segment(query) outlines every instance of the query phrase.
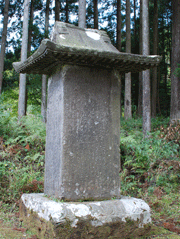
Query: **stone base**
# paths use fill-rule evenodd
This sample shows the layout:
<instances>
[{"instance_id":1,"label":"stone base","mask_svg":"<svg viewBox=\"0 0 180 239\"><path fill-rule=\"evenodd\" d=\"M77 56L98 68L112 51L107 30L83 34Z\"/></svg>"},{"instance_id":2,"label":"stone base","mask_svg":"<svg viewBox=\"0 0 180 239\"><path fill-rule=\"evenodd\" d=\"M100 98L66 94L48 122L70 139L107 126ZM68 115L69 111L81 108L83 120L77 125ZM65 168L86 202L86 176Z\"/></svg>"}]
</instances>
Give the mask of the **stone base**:
<instances>
[{"instance_id":1,"label":"stone base","mask_svg":"<svg viewBox=\"0 0 180 239\"><path fill-rule=\"evenodd\" d=\"M129 233L137 231L148 230L150 229L149 223L151 223L150 210L149 206L144 201L140 199L125 197L121 199L103 201L79 202L60 202L45 197L44 194L23 194L21 198L20 209L20 215L26 226L29 222L30 231L35 230L34 232L38 238L127 238L126 236L130 236ZM37 233L39 233L39 237L38 237Z\"/></svg>"}]
</instances>

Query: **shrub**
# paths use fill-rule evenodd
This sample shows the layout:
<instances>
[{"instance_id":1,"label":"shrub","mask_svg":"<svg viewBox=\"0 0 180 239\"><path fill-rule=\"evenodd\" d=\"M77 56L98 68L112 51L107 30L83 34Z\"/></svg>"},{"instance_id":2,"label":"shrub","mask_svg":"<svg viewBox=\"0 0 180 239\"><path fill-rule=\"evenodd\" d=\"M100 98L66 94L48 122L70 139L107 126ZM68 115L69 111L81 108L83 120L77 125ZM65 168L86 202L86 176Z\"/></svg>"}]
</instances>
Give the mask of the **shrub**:
<instances>
[{"instance_id":1,"label":"shrub","mask_svg":"<svg viewBox=\"0 0 180 239\"><path fill-rule=\"evenodd\" d=\"M44 159L45 159L45 142L46 130L45 125L42 121L41 116L37 114L34 115L29 111L28 115L24 117L19 121L18 120L9 104L8 108L7 103L1 104L0 113L0 120L1 124L0 131L0 180L1 183L0 188L0 201L7 203L12 203L16 202L19 198L22 192L41 192L43 189Z\"/></svg>"},{"instance_id":2,"label":"shrub","mask_svg":"<svg viewBox=\"0 0 180 239\"><path fill-rule=\"evenodd\" d=\"M142 121L138 119L136 120L132 120L122 121L121 126L122 127L121 132L120 140L121 158L122 165L121 178L121 188L122 192L127 193L131 195L137 195L139 191L144 188L151 187L166 186L174 183L177 188L180 173L179 168L174 166L179 159L179 151L178 136L174 133L173 135L173 139L169 136L172 133L166 134L166 132L171 132L171 126L167 127L168 121L160 119L152 120L152 124L153 132L150 133L148 138L144 139L142 132ZM169 167L166 166L168 162L170 162ZM177 131L173 128L173 132Z\"/></svg>"}]
</instances>

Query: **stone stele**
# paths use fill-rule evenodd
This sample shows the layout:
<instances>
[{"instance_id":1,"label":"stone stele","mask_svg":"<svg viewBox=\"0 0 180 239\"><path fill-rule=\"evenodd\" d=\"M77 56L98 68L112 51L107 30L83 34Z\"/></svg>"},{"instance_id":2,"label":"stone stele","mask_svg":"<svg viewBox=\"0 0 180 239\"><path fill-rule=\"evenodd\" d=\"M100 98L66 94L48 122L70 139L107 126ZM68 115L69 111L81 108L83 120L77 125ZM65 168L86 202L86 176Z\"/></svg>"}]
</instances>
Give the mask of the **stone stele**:
<instances>
[{"instance_id":1,"label":"stone stele","mask_svg":"<svg viewBox=\"0 0 180 239\"><path fill-rule=\"evenodd\" d=\"M137 72L157 66L161 62L161 57L157 56L146 56L123 53L119 52L110 42L110 39L104 31L89 29L82 29L66 23L56 22L54 28L51 39L52 40L44 39L37 51L24 62L14 63L14 67L17 72L22 73L49 74L48 91L47 124L46 152L45 165L45 187L44 191L47 196L68 201L89 200L107 200L113 198L120 198L120 180L119 176L120 164L120 149L119 151L120 140L120 74L127 72Z\"/></svg>"}]
</instances>

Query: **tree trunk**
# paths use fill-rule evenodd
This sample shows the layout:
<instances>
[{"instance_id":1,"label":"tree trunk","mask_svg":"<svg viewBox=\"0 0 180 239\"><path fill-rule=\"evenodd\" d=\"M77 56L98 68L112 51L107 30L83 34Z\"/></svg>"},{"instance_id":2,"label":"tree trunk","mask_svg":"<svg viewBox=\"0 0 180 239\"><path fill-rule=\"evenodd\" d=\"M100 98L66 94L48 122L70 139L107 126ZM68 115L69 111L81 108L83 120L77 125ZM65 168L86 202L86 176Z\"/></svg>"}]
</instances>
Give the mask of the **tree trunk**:
<instances>
[{"instance_id":1,"label":"tree trunk","mask_svg":"<svg viewBox=\"0 0 180 239\"><path fill-rule=\"evenodd\" d=\"M117 48L120 52L121 50L121 24L122 26L121 20L122 22L121 17L121 0L117 0Z\"/></svg>"},{"instance_id":2,"label":"tree trunk","mask_svg":"<svg viewBox=\"0 0 180 239\"><path fill-rule=\"evenodd\" d=\"M157 82L158 80L157 89L157 106L158 114L161 115L160 98L159 100L159 86L161 78L161 74L160 67L158 67L157 70L158 75Z\"/></svg>"},{"instance_id":3,"label":"tree trunk","mask_svg":"<svg viewBox=\"0 0 180 239\"><path fill-rule=\"evenodd\" d=\"M158 11L157 0L154 0L154 8L153 25L153 55L157 55L158 51ZM153 76L152 74L152 117L155 118L156 116L157 97L157 67L155 67L152 72Z\"/></svg>"},{"instance_id":4,"label":"tree trunk","mask_svg":"<svg viewBox=\"0 0 180 239\"><path fill-rule=\"evenodd\" d=\"M46 118L47 102L47 77L46 75L42 75L42 82L41 99L41 111L42 119L44 123L46 122ZM45 24L45 38L48 38L48 34L49 22L49 8L50 0L46 0L46 7Z\"/></svg>"},{"instance_id":5,"label":"tree trunk","mask_svg":"<svg viewBox=\"0 0 180 239\"><path fill-rule=\"evenodd\" d=\"M60 0L55 0L55 21L59 21L60 19Z\"/></svg>"},{"instance_id":6,"label":"tree trunk","mask_svg":"<svg viewBox=\"0 0 180 239\"><path fill-rule=\"evenodd\" d=\"M138 102L138 115L141 116L142 116L142 72L140 72L139 75L139 87ZM139 35L139 54L143 55L142 54L142 0L140 0L140 26L139 30L140 28Z\"/></svg>"},{"instance_id":7,"label":"tree trunk","mask_svg":"<svg viewBox=\"0 0 180 239\"><path fill-rule=\"evenodd\" d=\"M24 8L23 25L23 32L22 39L21 56L21 60L22 62L26 60L27 58L28 37L28 28L29 10L29 6L30 0L24 0ZM26 74L20 74L19 83L19 95L18 112L18 117L20 118L26 114Z\"/></svg>"},{"instance_id":8,"label":"tree trunk","mask_svg":"<svg viewBox=\"0 0 180 239\"><path fill-rule=\"evenodd\" d=\"M94 29L98 29L98 0L93 0L94 4Z\"/></svg>"},{"instance_id":9,"label":"tree trunk","mask_svg":"<svg viewBox=\"0 0 180 239\"><path fill-rule=\"evenodd\" d=\"M125 92L124 109L124 115L125 119L132 118L132 114L131 99L131 73L126 73L125 76ZM131 37L130 20L130 0L126 0L126 51L127 53L131 53Z\"/></svg>"},{"instance_id":10,"label":"tree trunk","mask_svg":"<svg viewBox=\"0 0 180 239\"><path fill-rule=\"evenodd\" d=\"M41 103L41 110L42 120L45 124L46 123L46 119L47 103L47 76L43 74L42 77L42 88Z\"/></svg>"},{"instance_id":11,"label":"tree trunk","mask_svg":"<svg viewBox=\"0 0 180 239\"><path fill-rule=\"evenodd\" d=\"M134 0L134 38L136 42L136 0Z\"/></svg>"},{"instance_id":12,"label":"tree trunk","mask_svg":"<svg viewBox=\"0 0 180 239\"><path fill-rule=\"evenodd\" d=\"M31 0L30 9L30 16L29 25L28 40L28 55L30 55L31 49L32 35L33 22L34 16L34 0Z\"/></svg>"},{"instance_id":13,"label":"tree trunk","mask_svg":"<svg viewBox=\"0 0 180 239\"><path fill-rule=\"evenodd\" d=\"M48 31L49 25L49 10L50 0L46 0L46 4L45 17L45 38L48 38L49 34L49 29Z\"/></svg>"},{"instance_id":14,"label":"tree trunk","mask_svg":"<svg viewBox=\"0 0 180 239\"><path fill-rule=\"evenodd\" d=\"M122 22L121 15L121 0L117 0L117 44L116 42L117 48L120 52L121 50L121 28L122 24L121 20ZM122 116L122 112L121 99L122 81L120 84L120 117ZM121 81L121 78L120 79Z\"/></svg>"},{"instance_id":15,"label":"tree trunk","mask_svg":"<svg viewBox=\"0 0 180 239\"><path fill-rule=\"evenodd\" d=\"M78 22L78 26L81 28L86 28L86 0L79 0L79 13L78 18L79 16Z\"/></svg>"},{"instance_id":16,"label":"tree trunk","mask_svg":"<svg viewBox=\"0 0 180 239\"><path fill-rule=\"evenodd\" d=\"M180 121L180 76L176 76L175 72L178 66L179 63L180 65L180 13L180 0L173 0L172 3L173 12L172 25L172 51L171 70L171 100L170 119L171 123L175 122Z\"/></svg>"},{"instance_id":17,"label":"tree trunk","mask_svg":"<svg viewBox=\"0 0 180 239\"><path fill-rule=\"evenodd\" d=\"M2 87L3 77L4 65L5 51L6 43L7 33L8 17L9 1L10 0L5 0L4 14L3 27L1 42L1 46L0 59L0 95L2 92Z\"/></svg>"},{"instance_id":18,"label":"tree trunk","mask_svg":"<svg viewBox=\"0 0 180 239\"><path fill-rule=\"evenodd\" d=\"M143 131L144 137L148 137L148 132L152 131L151 130L151 120L150 93L150 70L145 70L147 71L143 71L142 75L143 79ZM142 47L143 55L149 55L150 51L149 36L149 0L143 0L142 3Z\"/></svg>"},{"instance_id":19,"label":"tree trunk","mask_svg":"<svg viewBox=\"0 0 180 239\"><path fill-rule=\"evenodd\" d=\"M69 23L69 13L68 0L66 0L66 5L65 9L66 13L66 23Z\"/></svg>"}]
</instances>

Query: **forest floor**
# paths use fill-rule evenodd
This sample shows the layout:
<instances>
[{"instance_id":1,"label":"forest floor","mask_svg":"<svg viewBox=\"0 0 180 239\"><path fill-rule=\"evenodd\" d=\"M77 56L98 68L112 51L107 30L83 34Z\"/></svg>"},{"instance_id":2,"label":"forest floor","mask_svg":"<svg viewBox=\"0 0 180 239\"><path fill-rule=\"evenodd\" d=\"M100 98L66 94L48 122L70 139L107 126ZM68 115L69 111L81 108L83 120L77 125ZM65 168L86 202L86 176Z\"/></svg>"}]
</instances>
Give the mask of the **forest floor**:
<instances>
[{"instance_id":1,"label":"forest floor","mask_svg":"<svg viewBox=\"0 0 180 239\"><path fill-rule=\"evenodd\" d=\"M120 174L121 180L121 191L122 195L141 198L147 202L151 208L152 222L152 226L148 233L137 238L180 238L180 152L179 148L180 142L180 125L169 125L168 120L160 119L152 122L152 132L147 139L143 139L142 132L142 119L134 119L127 121L121 121L121 170ZM39 238L20 220L18 209L20 196L24 193L33 192L43 192L44 168L45 142L45 125L43 125L40 116L36 117L33 115L26 116L22 121L17 123L17 118L12 118L10 114L5 115L3 109L3 116L0 111L0 120L1 124L0 131L0 239L9 239L14 238L34 239ZM138 237L131 237L128 235L125 239Z\"/></svg>"}]
</instances>

